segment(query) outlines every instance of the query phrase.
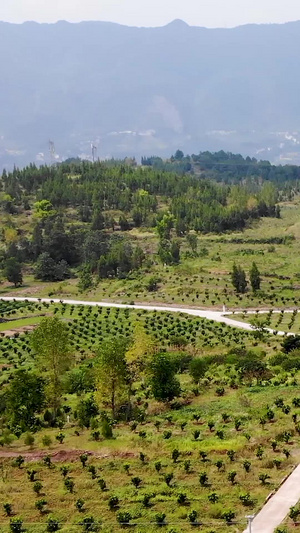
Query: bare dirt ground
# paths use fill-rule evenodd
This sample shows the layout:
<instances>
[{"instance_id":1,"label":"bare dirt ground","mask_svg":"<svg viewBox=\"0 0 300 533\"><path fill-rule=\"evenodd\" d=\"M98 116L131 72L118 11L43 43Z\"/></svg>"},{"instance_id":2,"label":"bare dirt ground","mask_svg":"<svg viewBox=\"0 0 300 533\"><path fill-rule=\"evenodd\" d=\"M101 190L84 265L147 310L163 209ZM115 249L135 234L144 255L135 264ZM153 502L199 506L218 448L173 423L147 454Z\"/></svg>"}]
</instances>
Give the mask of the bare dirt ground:
<instances>
[{"instance_id":1,"label":"bare dirt ground","mask_svg":"<svg viewBox=\"0 0 300 533\"><path fill-rule=\"evenodd\" d=\"M108 450L94 451L87 450L83 450L61 449L63 450L49 451L41 451L35 450L22 453L14 451L8 450L4 450L0 451L0 459L14 459L21 455L25 460L27 462L37 462L41 460L46 456L50 456L53 462L73 462L79 459L81 454L86 454L91 457L91 456L100 459L104 459L112 457L132 458L135 457L135 454L131 452L112 452Z\"/></svg>"}]
</instances>

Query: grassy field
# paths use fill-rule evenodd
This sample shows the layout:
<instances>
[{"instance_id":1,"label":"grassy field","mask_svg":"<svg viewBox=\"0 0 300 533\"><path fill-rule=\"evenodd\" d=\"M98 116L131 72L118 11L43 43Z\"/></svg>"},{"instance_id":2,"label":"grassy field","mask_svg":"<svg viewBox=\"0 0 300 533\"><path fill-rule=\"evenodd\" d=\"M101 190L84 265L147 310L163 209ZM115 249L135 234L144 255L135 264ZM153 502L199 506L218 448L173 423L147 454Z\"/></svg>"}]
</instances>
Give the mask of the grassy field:
<instances>
[{"instance_id":1,"label":"grassy field","mask_svg":"<svg viewBox=\"0 0 300 533\"><path fill-rule=\"evenodd\" d=\"M72 419L63 430L65 437L63 444L58 444L55 439L58 429L48 429L38 433L32 446L25 446L21 439L13 442L8 451L23 455L26 463L20 468L14 465L14 458L2 459L0 487L1 501L11 503L15 514L22 517L30 532L44 532L48 514L35 510L35 501L43 497L47 501L46 510L58 519L64 532L85 530L79 524L83 517L92 516L103 524L103 532L121 531L116 518L119 509L130 511L136 532L158 531L155 521L157 513L166 513L167 531L189 531L193 529L188 517L191 510L197 510L202 532L243 531L245 515L260 508L264 500L299 460L299 436L295 432L291 414L300 411L296 409L285 415L282 408L275 408L274 403L279 396L286 405L291 405L296 392L294 388L257 387L234 390L226 388L225 394L221 399L215 394L216 381L202 390L198 396L190 399L186 406L170 415L160 405L152 405L147 421L139 424L132 430L126 425L118 424L114 426L113 439L96 441L92 440L91 431L81 430L79 435L74 434L77 429ZM63 464L69 467L68 475L75 483L72 494L66 489L60 468ZM64 462L56 461L49 467L45 465L42 455L55 455L58 451L64 454ZM27 470L36 470L35 479L42 483L41 495L36 495L33 490L34 483L29 481ZM274 411L274 419L262 426L257 422L262 414L267 411L269 405ZM235 524L229 527L221 517L225 510L231 510L236 513ZM90 452L86 468L82 467L79 456L85 449ZM119 503L116 509L109 510L110 496L117 496ZM83 513L77 511L75 505L79 497L85 501ZM52 440L50 447L43 446L42 441L46 433ZM258 480L261 473L271 476L264 485ZM174 448L181 453L175 463L171 456ZM166 482L165 476L168 472L174 475L169 487ZM207 473L207 480L202 487L199 481L202 473ZM104 479L107 490L101 490L98 479ZM138 489L133 485L133 481L137 476L141 480ZM245 471L244 461L251 462L249 474ZM231 461L227 453L230 449L236 452ZM144 496L151 494L150 502L146 506ZM276 438L278 444L274 452L271 444ZM161 461L161 470L157 471L155 465L157 461ZM9 520L2 518L3 532ZM186 501L178 503L181 494L186 496ZM241 419L241 425L237 430L234 423ZM230 481L230 472L236 472L234 480ZM212 422L216 425L210 430L207 422ZM183 376L183 386L190 387ZM262 450L262 458L257 457L258 450ZM221 430L224 434L222 438L216 436ZM223 462L218 471L217 461ZM195 431L199 431L199 437L195 439ZM291 435L286 443L286 433ZM225 423L222 413L227 415ZM161 426L154 425L158 420Z\"/></svg>"},{"instance_id":2,"label":"grassy field","mask_svg":"<svg viewBox=\"0 0 300 533\"><path fill-rule=\"evenodd\" d=\"M229 316L235 320L236 320L248 323L252 321L257 319L267 327L272 329L275 331L283 331L287 333L291 332L294 333L300 334L300 318L297 308L292 312L283 312L283 309L281 312L252 314L248 314L246 310L244 313L238 313Z\"/></svg>"},{"instance_id":3,"label":"grassy field","mask_svg":"<svg viewBox=\"0 0 300 533\"><path fill-rule=\"evenodd\" d=\"M79 427L76 414L79 402L87 395L65 394L62 405L68 408L62 429L52 427L42 420L42 429L34 435L34 442L25 444L26 436L11 438L0 450L0 501L12 505L12 518L21 517L28 531L34 533L46 532L49 518L57 520L62 532L93 531L83 521L92 517L105 533L118 532L125 528L117 521L123 518L120 512L129 512L131 527L139 533L161 531L157 523L165 513L165 532L193 531L196 526L191 524L192 511L196 511L200 530L205 532L244 531L245 515L259 510L270 492L276 489L281 481L299 461L300 430L298 424L300 413L297 382L299 374L275 369L272 376L260 384L243 382L235 367L234 359L225 364L216 359L199 386L195 386L186 370L179 374L182 391L180 400L172 406L153 401L147 388L140 386L136 392L136 399L143 416L130 425L120 422L113 424L113 438L103 438L97 418L90 429ZM131 335L137 323L142 324L146 332L154 337L162 348L177 354L218 356L240 348L265 349L268 358L278 350L280 338L270 337L266 343L259 342L251 333L182 314L161 313L65 305L0 302L0 316L10 321L1 324L10 330L14 321L19 325L54 314L69 323L72 345L77 355L78 364L92 359L97 346L108 335ZM17 333L11 337L0 337L1 386L9 384L15 370L35 367L30 344L30 333ZM42 484L39 495L34 492L34 481L29 480L28 470L35 470L34 479ZM64 465L69 469L65 476L75 483L72 491L65 484L61 469ZM8 532L10 519L2 512L1 531ZM80 455L88 452L87 466L81 466ZM43 512L36 509L35 502L45 500ZM235 514L231 526L226 521L229 510ZM15 462L19 454L25 460L20 469ZM110 508L112 496L119 498L116 507ZM84 500L82 512L75 506L79 499ZM52 457L50 466L44 463L44 456ZM258 478L262 475L268 475L265 483ZM63 437L61 445L57 439L61 432Z\"/></svg>"},{"instance_id":4,"label":"grassy field","mask_svg":"<svg viewBox=\"0 0 300 533\"><path fill-rule=\"evenodd\" d=\"M153 263L151 267L145 269L139 273L134 273L125 280L103 280L97 283L93 289L83 294L79 293L76 279L55 283L47 283L37 282L30 273L24 277L24 287L16 290L4 282L0 288L0 295L17 295L84 298L97 301L103 300L127 303L132 302L157 302L174 304L221 308L225 303L230 309L272 307L294 307L298 305L300 292L299 271L297 261L300 251L299 237L300 233L299 215L300 211L300 200L296 199L294 203L286 203L282 205L282 219L261 219L243 232L220 235L203 235L198 237L198 258L188 257L186 241L182 238L181 263L177 266L164 267L158 263L155 254L158 243L157 236L153 232L135 229L127 233L135 242L139 242ZM250 290L244 295L236 295L231 285L230 272L234 262L241 265L248 273L254 260L257 264L262 276L261 292L256 296ZM158 290L152 293L147 290L147 283L153 274L159 278Z\"/></svg>"}]
</instances>

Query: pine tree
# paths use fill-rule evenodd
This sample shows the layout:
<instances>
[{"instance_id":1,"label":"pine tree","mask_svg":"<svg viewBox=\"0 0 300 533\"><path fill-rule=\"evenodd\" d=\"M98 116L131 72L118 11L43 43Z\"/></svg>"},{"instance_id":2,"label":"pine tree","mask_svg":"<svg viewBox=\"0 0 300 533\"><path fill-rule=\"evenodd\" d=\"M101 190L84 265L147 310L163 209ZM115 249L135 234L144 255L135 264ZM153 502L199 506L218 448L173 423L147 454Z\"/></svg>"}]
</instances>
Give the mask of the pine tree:
<instances>
[{"instance_id":1,"label":"pine tree","mask_svg":"<svg viewBox=\"0 0 300 533\"><path fill-rule=\"evenodd\" d=\"M237 293L245 293L247 286L247 282L245 272L241 267L234 264L231 276L232 283Z\"/></svg>"},{"instance_id":2,"label":"pine tree","mask_svg":"<svg viewBox=\"0 0 300 533\"><path fill-rule=\"evenodd\" d=\"M253 262L252 265L250 272L250 281L253 292L255 292L258 290L260 290L260 286L261 282L260 273L256 264L256 263Z\"/></svg>"}]
</instances>

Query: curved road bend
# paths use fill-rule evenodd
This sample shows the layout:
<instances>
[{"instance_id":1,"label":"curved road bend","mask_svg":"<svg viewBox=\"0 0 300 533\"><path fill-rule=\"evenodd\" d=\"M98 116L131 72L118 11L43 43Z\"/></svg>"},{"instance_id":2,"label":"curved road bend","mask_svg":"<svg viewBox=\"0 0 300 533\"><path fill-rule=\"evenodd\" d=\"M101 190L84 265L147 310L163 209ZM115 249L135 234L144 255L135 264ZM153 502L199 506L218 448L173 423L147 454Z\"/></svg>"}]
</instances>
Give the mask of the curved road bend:
<instances>
[{"instance_id":1,"label":"curved road bend","mask_svg":"<svg viewBox=\"0 0 300 533\"><path fill-rule=\"evenodd\" d=\"M186 308L155 305L151 306L152 305L132 304L134 305L126 304L119 304L107 302L97 302L74 300L52 299L48 298L2 297L0 299L6 301L27 301L37 303L37 302L48 303L64 303L73 305L96 306L104 307L125 308L150 311L164 311L176 313L183 313L202 318L204 318L218 322L224 323L230 326L250 331L253 331L251 324L234 320L225 315L229 314L218 311L205 310ZM277 334L283 336L286 332L278 331ZM266 328L271 333L275 332L271 328Z\"/></svg>"}]
</instances>

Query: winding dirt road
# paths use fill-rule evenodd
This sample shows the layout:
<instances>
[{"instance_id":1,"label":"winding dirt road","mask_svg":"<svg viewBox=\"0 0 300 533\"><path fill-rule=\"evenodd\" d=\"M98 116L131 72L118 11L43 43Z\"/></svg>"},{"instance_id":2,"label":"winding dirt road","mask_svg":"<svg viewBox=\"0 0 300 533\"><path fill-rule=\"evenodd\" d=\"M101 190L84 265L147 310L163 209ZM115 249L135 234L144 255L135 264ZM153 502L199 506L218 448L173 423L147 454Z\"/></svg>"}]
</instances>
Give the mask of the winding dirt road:
<instances>
[{"instance_id":1,"label":"winding dirt road","mask_svg":"<svg viewBox=\"0 0 300 533\"><path fill-rule=\"evenodd\" d=\"M242 322L230 318L228 315L233 314L227 310L225 313L208 309L203 309L187 308L171 306L133 304L121 304L106 302L84 301L78 300L60 299L21 297L1 297L1 300L8 301L27 301L36 303L40 302L45 303L64 303L73 305L96 306L104 307L125 308L150 311L163 311L177 313L183 313L202 318L218 322L224 323L230 326L250 331L254 331L250 323ZM277 335L284 336L286 333L282 331L276 331ZM274 333L274 329L266 328L267 332ZM262 313L268 311L260 311ZM252 312L253 315L256 312Z\"/></svg>"}]
</instances>

